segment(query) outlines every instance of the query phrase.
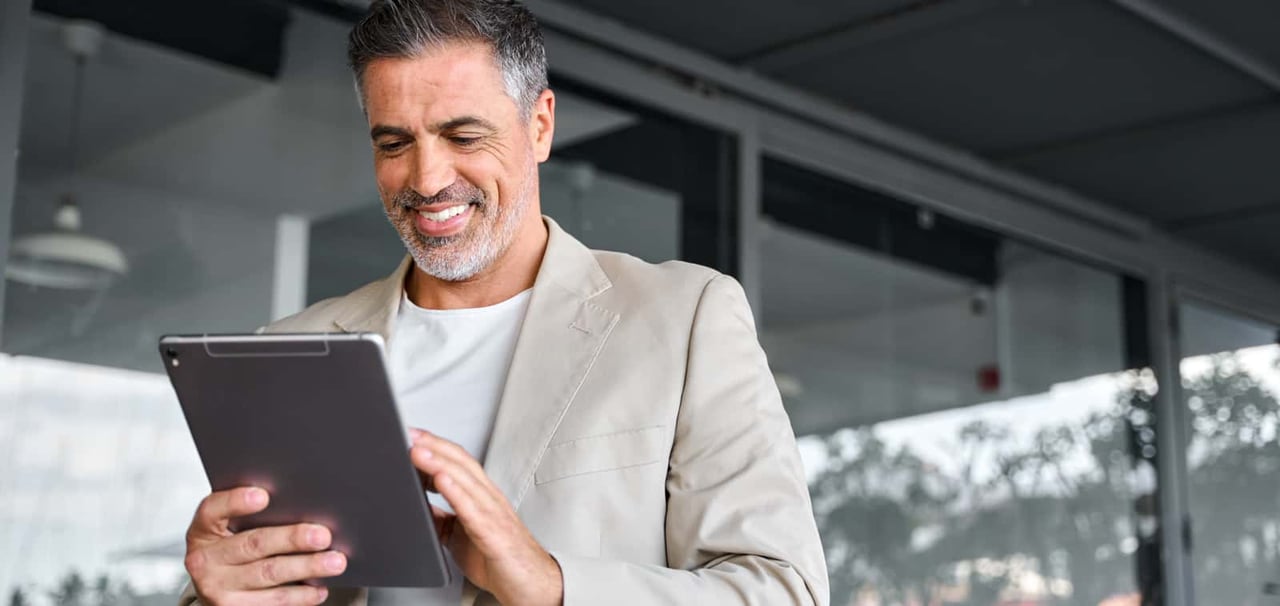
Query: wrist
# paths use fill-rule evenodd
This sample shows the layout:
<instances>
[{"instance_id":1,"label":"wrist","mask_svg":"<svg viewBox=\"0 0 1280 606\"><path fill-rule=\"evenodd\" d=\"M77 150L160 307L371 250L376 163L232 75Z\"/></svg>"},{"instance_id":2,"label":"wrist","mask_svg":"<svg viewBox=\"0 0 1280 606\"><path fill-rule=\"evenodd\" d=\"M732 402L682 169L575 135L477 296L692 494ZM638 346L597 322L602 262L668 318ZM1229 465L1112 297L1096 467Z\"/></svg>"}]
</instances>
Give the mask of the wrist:
<instances>
[{"instance_id":1,"label":"wrist","mask_svg":"<svg viewBox=\"0 0 1280 606\"><path fill-rule=\"evenodd\" d=\"M563 588L563 572L557 559L547 553L547 560L549 561L546 599L543 603L549 606L562 606L564 593Z\"/></svg>"},{"instance_id":2,"label":"wrist","mask_svg":"<svg viewBox=\"0 0 1280 606\"><path fill-rule=\"evenodd\" d=\"M561 606L563 602L563 575L557 560L547 552L543 551L541 561L533 573L529 583L517 589L518 594L510 596L495 596L501 604L512 606Z\"/></svg>"}]
</instances>

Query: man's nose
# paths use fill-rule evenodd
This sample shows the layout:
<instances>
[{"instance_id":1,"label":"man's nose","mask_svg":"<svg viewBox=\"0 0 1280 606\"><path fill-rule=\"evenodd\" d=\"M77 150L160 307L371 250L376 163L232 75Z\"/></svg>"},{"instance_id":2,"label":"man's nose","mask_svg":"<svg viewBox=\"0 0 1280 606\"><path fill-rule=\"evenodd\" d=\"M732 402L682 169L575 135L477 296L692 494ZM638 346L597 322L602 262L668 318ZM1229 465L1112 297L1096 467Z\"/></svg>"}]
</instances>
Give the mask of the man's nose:
<instances>
[{"instance_id":1,"label":"man's nose","mask_svg":"<svg viewBox=\"0 0 1280 606\"><path fill-rule=\"evenodd\" d=\"M456 181L457 175L452 159L448 153L433 149L421 149L417 154L410 185L423 197L433 197Z\"/></svg>"}]
</instances>

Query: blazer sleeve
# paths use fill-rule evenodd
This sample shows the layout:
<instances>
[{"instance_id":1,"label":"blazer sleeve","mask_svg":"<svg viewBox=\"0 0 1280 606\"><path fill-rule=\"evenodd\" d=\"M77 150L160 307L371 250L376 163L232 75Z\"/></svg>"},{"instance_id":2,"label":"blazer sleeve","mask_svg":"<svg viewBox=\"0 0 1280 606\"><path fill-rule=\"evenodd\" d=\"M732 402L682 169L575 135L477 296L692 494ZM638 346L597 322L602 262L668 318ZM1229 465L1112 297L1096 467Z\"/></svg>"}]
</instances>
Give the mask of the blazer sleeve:
<instances>
[{"instance_id":1,"label":"blazer sleeve","mask_svg":"<svg viewBox=\"0 0 1280 606\"><path fill-rule=\"evenodd\" d=\"M562 568L565 606L609 603L616 604L687 603L691 604L828 605L829 592L825 561L793 432L755 331L754 322L742 288L732 278L717 275L704 288L691 327L685 381L667 479L666 547L669 567L649 566L553 553Z\"/></svg>"}]
</instances>

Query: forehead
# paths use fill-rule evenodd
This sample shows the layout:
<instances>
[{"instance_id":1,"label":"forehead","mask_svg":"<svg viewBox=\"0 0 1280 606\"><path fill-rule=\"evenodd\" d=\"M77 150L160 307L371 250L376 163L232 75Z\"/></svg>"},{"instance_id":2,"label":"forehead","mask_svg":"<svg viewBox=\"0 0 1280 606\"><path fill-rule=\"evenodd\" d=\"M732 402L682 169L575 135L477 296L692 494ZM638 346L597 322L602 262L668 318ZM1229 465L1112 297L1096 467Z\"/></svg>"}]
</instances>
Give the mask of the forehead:
<instances>
[{"instance_id":1,"label":"forehead","mask_svg":"<svg viewBox=\"0 0 1280 606\"><path fill-rule=\"evenodd\" d=\"M366 110L371 120L393 119L423 112L442 115L459 112L473 112L478 109L501 110L503 105L515 106L504 89L501 72L489 47L481 43L454 43L435 48L415 57L376 59L367 65L362 81Z\"/></svg>"}]
</instances>

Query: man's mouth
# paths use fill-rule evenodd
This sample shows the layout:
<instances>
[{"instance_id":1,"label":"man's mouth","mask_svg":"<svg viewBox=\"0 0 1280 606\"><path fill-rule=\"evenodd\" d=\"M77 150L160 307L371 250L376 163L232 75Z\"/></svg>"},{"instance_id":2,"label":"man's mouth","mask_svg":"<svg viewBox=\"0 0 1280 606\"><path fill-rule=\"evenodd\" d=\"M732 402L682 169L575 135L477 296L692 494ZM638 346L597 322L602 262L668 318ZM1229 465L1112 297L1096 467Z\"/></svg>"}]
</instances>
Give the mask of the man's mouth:
<instances>
[{"instance_id":1,"label":"man's mouth","mask_svg":"<svg viewBox=\"0 0 1280 606\"><path fill-rule=\"evenodd\" d=\"M465 203L452 206L433 212L426 209L422 209L417 211L420 216L430 221L441 222L448 220L467 211L470 205Z\"/></svg>"},{"instance_id":2,"label":"man's mouth","mask_svg":"<svg viewBox=\"0 0 1280 606\"><path fill-rule=\"evenodd\" d=\"M418 231L422 234L429 237L449 237L461 233L469 222L475 210L476 204L468 203L460 203L446 206L436 205L428 206L415 209L409 209L417 215L414 222Z\"/></svg>"}]
</instances>

